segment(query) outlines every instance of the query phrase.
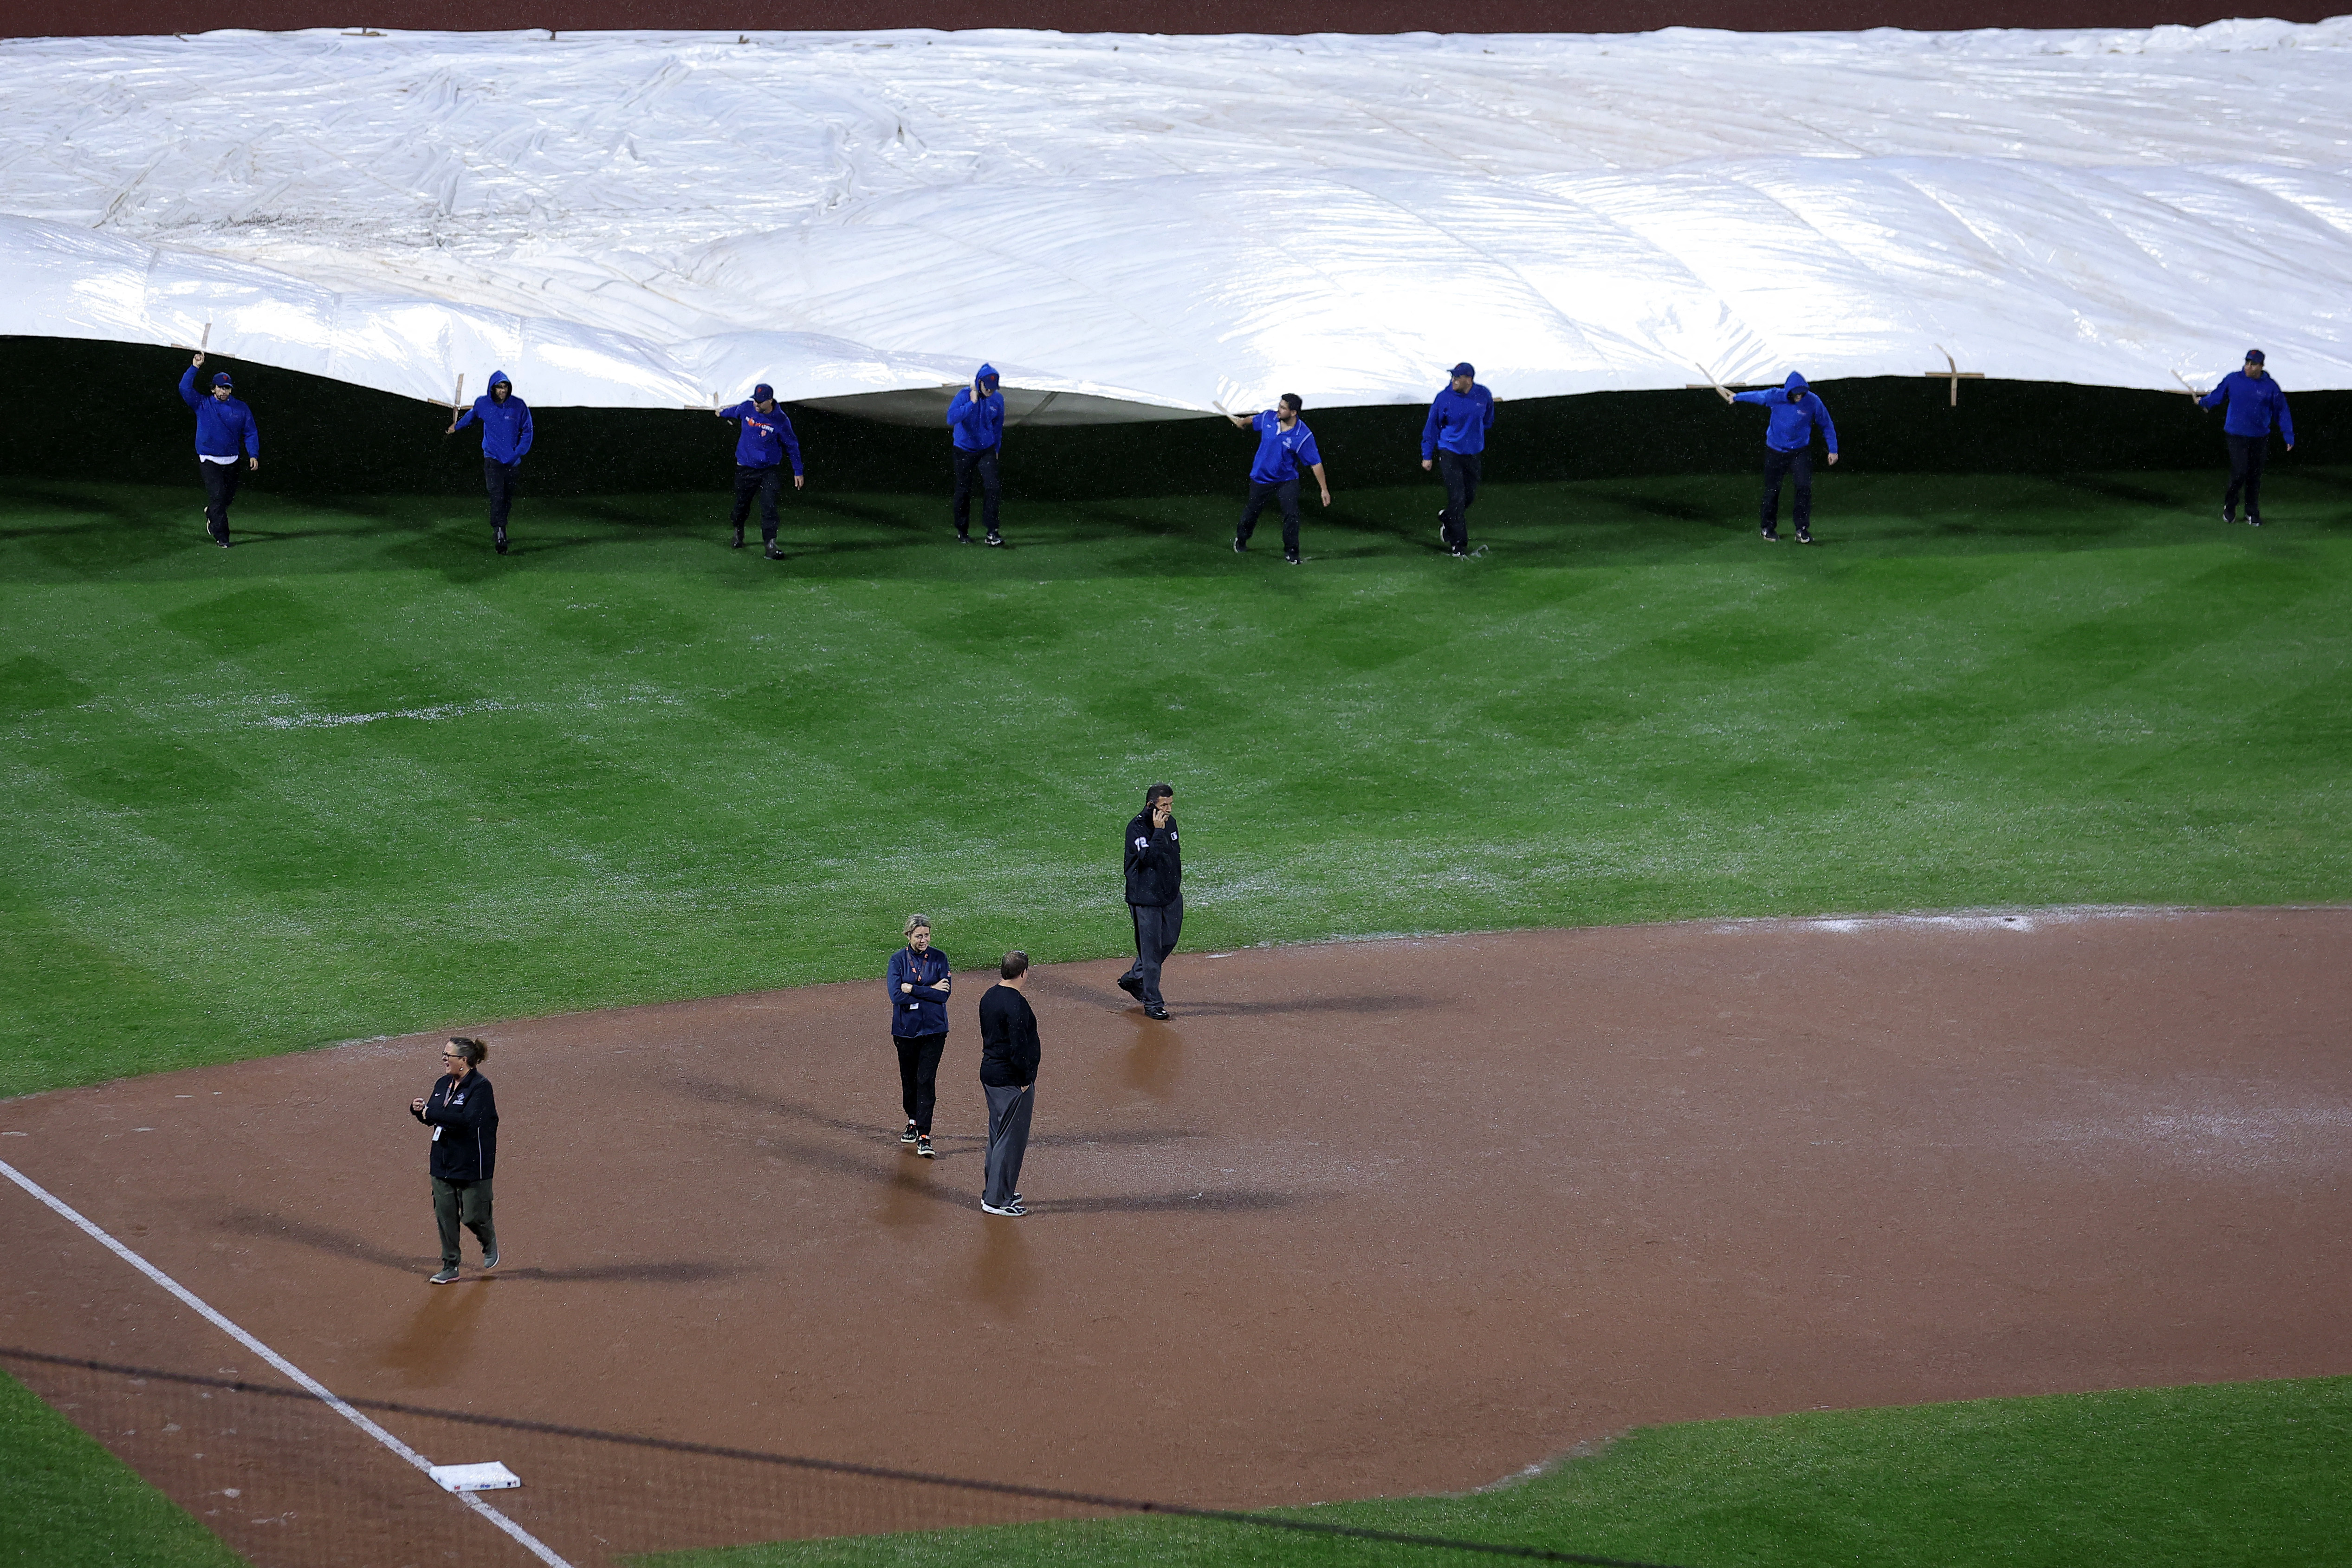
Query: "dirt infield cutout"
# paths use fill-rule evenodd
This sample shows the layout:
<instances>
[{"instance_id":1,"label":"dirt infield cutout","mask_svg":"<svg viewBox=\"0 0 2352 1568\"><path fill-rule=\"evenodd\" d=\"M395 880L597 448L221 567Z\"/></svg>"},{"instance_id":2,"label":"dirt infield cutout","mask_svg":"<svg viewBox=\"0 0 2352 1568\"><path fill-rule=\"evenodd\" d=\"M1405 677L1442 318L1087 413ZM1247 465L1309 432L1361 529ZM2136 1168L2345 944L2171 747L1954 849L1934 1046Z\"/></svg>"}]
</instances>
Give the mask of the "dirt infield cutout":
<instances>
[{"instance_id":1,"label":"dirt infield cutout","mask_svg":"<svg viewBox=\"0 0 2352 1568\"><path fill-rule=\"evenodd\" d=\"M976 1005L990 973L959 947L934 1163L906 1152L879 981L483 1026L502 1113L496 1279L436 1289L422 1134L403 1109L432 1079L436 1034L0 1102L0 1154L341 1395L1171 1501L1251 1506L1477 1486L1628 1426L1716 1415L2347 1371L2340 1308L2352 1279L2343 1195L2352 1131L2352 909L2067 911L1922 919L1724 922L1410 939L1175 957L1167 1025L1144 1020L1097 963L1044 969L1032 987L1046 1043L1023 1221L981 1215ZM204 1447L68 1394L61 1376L10 1366L256 1561L299 1560L297 1516L398 1514L379 1562L432 1561L445 1533L475 1561L499 1561L384 1457L320 1423L309 1468L257 1464L221 1426ZM198 1373L241 1366L237 1348L15 1188L0 1186L0 1344ZM503 1458L525 1478L499 1505L572 1560L777 1530L714 1501L687 1526L629 1504L626 1483L566 1481L567 1451L386 1416L383 1424L439 1461ZM812 1507L807 1532L965 1521L919 1499L847 1516Z\"/></svg>"}]
</instances>

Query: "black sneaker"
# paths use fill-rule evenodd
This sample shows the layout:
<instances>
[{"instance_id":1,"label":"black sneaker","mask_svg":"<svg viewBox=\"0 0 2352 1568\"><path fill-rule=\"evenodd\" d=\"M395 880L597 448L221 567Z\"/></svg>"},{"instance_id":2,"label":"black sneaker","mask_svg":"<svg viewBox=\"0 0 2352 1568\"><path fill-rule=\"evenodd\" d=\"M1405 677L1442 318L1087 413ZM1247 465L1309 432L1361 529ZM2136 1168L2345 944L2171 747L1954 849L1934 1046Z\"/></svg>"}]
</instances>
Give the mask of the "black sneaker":
<instances>
[{"instance_id":1,"label":"black sneaker","mask_svg":"<svg viewBox=\"0 0 2352 1568\"><path fill-rule=\"evenodd\" d=\"M1147 1017L1159 1021L1169 1021L1171 1015L1164 1005L1147 1005L1144 1010Z\"/></svg>"},{"instance_id":2,"label":"black sneaker","mask_svg":"<svg viewBox=\"0 0 2352 1568\"><path fill-rule=\"evenodd\" d=\"M1286 552L1284 558L1286 564L1295 565L1302 564L1302 557L1299 553Z\"/></svg>"},{"instance_id":3,"label":"black sneaker","mask_svg":"<svg viewBox=\"0 0 2352 1568\"><path fill-rule=\"evenodd\" d=\"M2259 516L2250 514L2246 520L2247 523L2251 526L2259 528L2263 525Z\"/></svg>"},{"instance_id":4,"label":"black sneaker","mask_svg":"<svg viewBox=\"0 0 2352 1568\"><path fill-rule=\"evenodd\" d=\"M1780 537L1775 530L1769 529L1760 530L1760 539L1766 542L1780 542Z\"/></svg>"},{"instance_id":5,"label":"black sneaker","mask_svg":"<svg viewBox=\"0 0 2352 1568\"><path fill-rule=\"evenodd\" d=\"M1024 1216L1027 1211L1017 1200L1009 1205L1002 1207L991 1205L983 1198L982 1205L984 1213L994 1215L1015 1217Z\"/></svg>"},{"instance_id":6,"label":"black sneaker","mask_svg":"<svg viewBox=\"0 0 2352 1568\"><path fill-rule=\"evenodd\" d=\"M910 1120L900 1136L900 1142L904 1144L914 1144L919 1135L917 1123Z\"/></svg>"},{"instance_id":7,"label":"black sneaker","mask_svg":"<svg viewBox=\"0 0 2352 1568\"><path fill-rule=\"evenodd\" d=\"M732 531L730 548L739 549L743 548L745 543L744 529L738 524Z\"/></svg>"},{"instance_id":8,"label":"black sneaker","mask_svg":"<svg viewBox=\"0 0 2352 1568\"><path fill-rule=\"evenodd\" d=\"M984 542L988 546L994 547L1002 546L1004 542L1001 533L992 529L986 533Z\"/></svg>"},{"instance_id":9,"label":"black sneaker","mask_svg":"<svg viewBox=\"0 0 2352 1568\"><path fill-rule=\"evenodd\" d=\"M231 547L231 541L226 536L213 536L213 542L224 549Z\"/></svg>"},{"instance_id":10,"label":"black sneaker","mask_svg":"<svg viewBox=\"0 0 2352 1568\"><path fill-rule=\"evenodd\" d=\"M1139 979L1132 973L1121 973L1115 982L1119 988L1140 1001L1141 990Z\"/></svg>"},{"instance_id":11,"label":"black sneaker","mask_svg":"<svg viewBox=\"0 0 2352 1568\"><path fill-rule=\"evenodd\" d=\"M503 524L494 527L494 549L496 552L502 555L508 552L509 546L508 534Z\"/></svg>"},{"instance_id":12,"label":"black sneaker","mask_svg":"<svg viewBox=\"0 0 2352 1568\"><path fill-rule=\"evenodd\" d=\"M784 553L778 543L772 540L766 543L764 553L767 559L776 561L784 560Z\"/></svg>"},{"instance_id":13,"label":"black sneaker","mask_svg":"<svg viewBox=\"0 0 2352 1568\"><path fill-rule=\"evenodd\" d=\"M931 1159L936 1156L929 1135L924 1134L918 1137L916 1148L916 1152L921 1158Z\"/></svg>"},{"instance_id":14,"label":"black sneaker","mask_svg":"<svg viewBox=\"0 0 2352 1568\"><path fill-rule=\"evenodd\" d=\"M455 1267L445 1267L428 1278L428 1283L438 1285L455 1282L459 1279L459 1270Z\"/></svg>"},{"instance_id":15,"label":"black sneaker","mask_svg":"<svg viewBox=\"0 0 2352 1568\"><path fill-rule=\"evenodd\" d=\"M1453 558L1459 559L1468 559L1471 552L1462 546L1449 546L1447 553Z\"/></svg>"},{"instance_id":16,"label":"black sneaker","mask_svg":"<svg viewBox=\"0 0 2352 1568\"><path fill-rule=\"evenodd\" d=\"M501 1255L499 1250L494 1247L485 1254L480 1267L486 1271L496 1269L499 1265Z\"/></svg>"},{"instance_id":17,"label":"black sneaker","mask_svg":"<svg viewBox=\"0 0 2352 1568\"><path fill-rule=\"evenodd\" d=\"M967 531L959 531L956 535L956 540L958 543L969 545L974 542Z\"/></svg>"},{"instance_id":18,"label":"black sneaker","mask_svg":"<svg viewBox=\"0 0 2352 1568\"><path fill-rule=\"evenodd\" d=\"M1245 552L1247 548L1246 542L1237 535L1233 542L1233 548L1235 553Z\"/></svg>"},{"instance_id":19,"label":"black sneaker","mask_svg":"<svg viewBox=\"0 0 2352 1568\"><path fill-rule=\"evenodd\" d=\"M1809 531L1801 529L1796 532L1796 542L1801 545L1809 545L1814 542L1813 539Z\"/></svg>"},{"instance_id":20,"label":"black sneaker","mask_svg":"<svg viewBox=\"0 0 2352 1568\"><path fill-rule=\"evenodd\" d=\"M2225 524L2235 524L2238 520L2235 506L2225 506L2222 512L2222 517Z\"/></svg>"}]
</instances>

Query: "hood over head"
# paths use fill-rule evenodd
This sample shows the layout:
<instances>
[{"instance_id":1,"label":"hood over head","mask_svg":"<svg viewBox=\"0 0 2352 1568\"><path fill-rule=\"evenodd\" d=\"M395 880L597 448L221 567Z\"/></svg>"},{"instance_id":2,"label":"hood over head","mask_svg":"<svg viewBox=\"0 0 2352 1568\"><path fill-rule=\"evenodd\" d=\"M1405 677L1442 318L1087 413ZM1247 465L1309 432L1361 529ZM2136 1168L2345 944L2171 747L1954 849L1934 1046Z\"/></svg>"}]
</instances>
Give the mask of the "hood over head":
<instances>
[{"instance_id":1,"label":"hood over head","mask_svg":"<svg viewBox=\"0 0 2352 1568\"><path fill-rule=\"evenodd\" d=\"M493 394L499 385L506 385L511 391L511 382L503 370L496 370L492 374L487 385L487 390Z\"/></svg>"},{"instance_id":2,"label":"hood over head","mask_svg":"<svg viewBox=\"0 0 2352 1568\"><path fill-rule=\"evenodd\" d=\"M1000 381L999 374L992 364L983 363L975 374L976 382L983 384L993 384Z\"/></svg>"},{"instance_id":3,"label":"hood over head","mask_svg":"<svg viewBox=\"0 0 2352 1568\"><path fill-rule=\"evenodd\" d=\"M1784 383L1784 390L1798 392L1802 392L1808 389L1808 383L1801 374L1791 371Z\"/></svg>"}]
</instances>

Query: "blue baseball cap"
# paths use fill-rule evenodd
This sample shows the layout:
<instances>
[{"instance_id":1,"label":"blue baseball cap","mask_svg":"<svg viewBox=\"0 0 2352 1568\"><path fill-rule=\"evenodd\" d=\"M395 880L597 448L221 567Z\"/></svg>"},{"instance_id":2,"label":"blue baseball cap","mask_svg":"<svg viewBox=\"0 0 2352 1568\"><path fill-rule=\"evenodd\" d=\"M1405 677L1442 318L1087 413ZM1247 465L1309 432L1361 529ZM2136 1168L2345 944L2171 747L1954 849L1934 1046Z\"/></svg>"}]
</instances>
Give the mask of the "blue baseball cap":
<instances>
[{"instance_id":1,"label":"blue baseball cap","mask_svg":"<svg viewBox=\"0 0 2352 1568\"><path fill-rule=\"evenodd\" d=\"M773 395L773 388L768 384L762 383L755 385L751 395L754 401L763 401L772 400Z\"/></svg>"},{"instance_id":2,"label":"blue baseball cap","mask_svg":"<svg viewBox=\"0 0 2352 1568\"><path fill-rule=\"evenodd\" d=\"M1467 362L1461 362L1454 366L1450 374L1454 375L1475 377L1475 373L1473 365Z\"/></svg>"},{"instance_id":3,"label":"blue baseball cap","mask_svg":"<svg viewBox=\"0 0 2352 1568\"><path fill-rule=\"evenodd\" d=\"M216 372L212 380L212 385L218 387L233 387L233 381L228 372Z\"/></svg>"},{"instance_id":4,"label":"blue baseball cap","mask_svg":"<svg viewBox=\"0 0 2352 1568\"><path fill-rule=\"evenodd\" d=\"M2266 363L2263 352L2259 349L2249 349L2245 355L2245 362L2257 364L2263 364Z\"/></svg>"}]
</instances>

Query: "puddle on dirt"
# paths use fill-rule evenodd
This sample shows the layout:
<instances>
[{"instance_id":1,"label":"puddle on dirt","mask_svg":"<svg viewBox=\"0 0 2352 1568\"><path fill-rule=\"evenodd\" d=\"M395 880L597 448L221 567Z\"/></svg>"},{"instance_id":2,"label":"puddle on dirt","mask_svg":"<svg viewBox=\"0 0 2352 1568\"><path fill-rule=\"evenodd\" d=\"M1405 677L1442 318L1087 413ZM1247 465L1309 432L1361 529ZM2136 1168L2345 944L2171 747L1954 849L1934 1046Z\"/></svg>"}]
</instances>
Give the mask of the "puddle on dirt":
<instances>
[{"instance_id":1,"label":"puddle on dirt","mask_svg":"<svg viewBox=\"0 0 2352 1568\"><path fill-rule=\"evenodd\" d=\"M971 1299L1009 1313L1019 1313L1034 1292L1036 1281L1035 1268L1020 1220L990 1217L986 1220L982 1243L974 1258L970 1292Z\"/></svg>"},{"instance_id":2,"label":"puddle on dirt","mask_svg":"<svg viewBox=\"0 0 2352 1568\"><path fill-rule=\"evenodd\" d=\"M1181 1036L1170 1026L1139 1018L1136 1019L1137 1034L1123 1060L1123 1080L1128 1087L1161 1100L1172 1098L1181 1068L1182 1043Z\"/></svg>"},{"instance_id":3,"label":"puddle on dirt","mask_svg":"<svg viewBox=\"0 0 2352 1568\"><path fill-rule=\"evenodd\" d=\"M439 1387L453 1382L471 1355L478 1331L495 1286L489 1279L470 1278L453 1286L425 1287L429 1293L412 1316L398 1340L384 1349L377 1364L399 1373L409 1387Z\"/></svg>"}]
</instances>

